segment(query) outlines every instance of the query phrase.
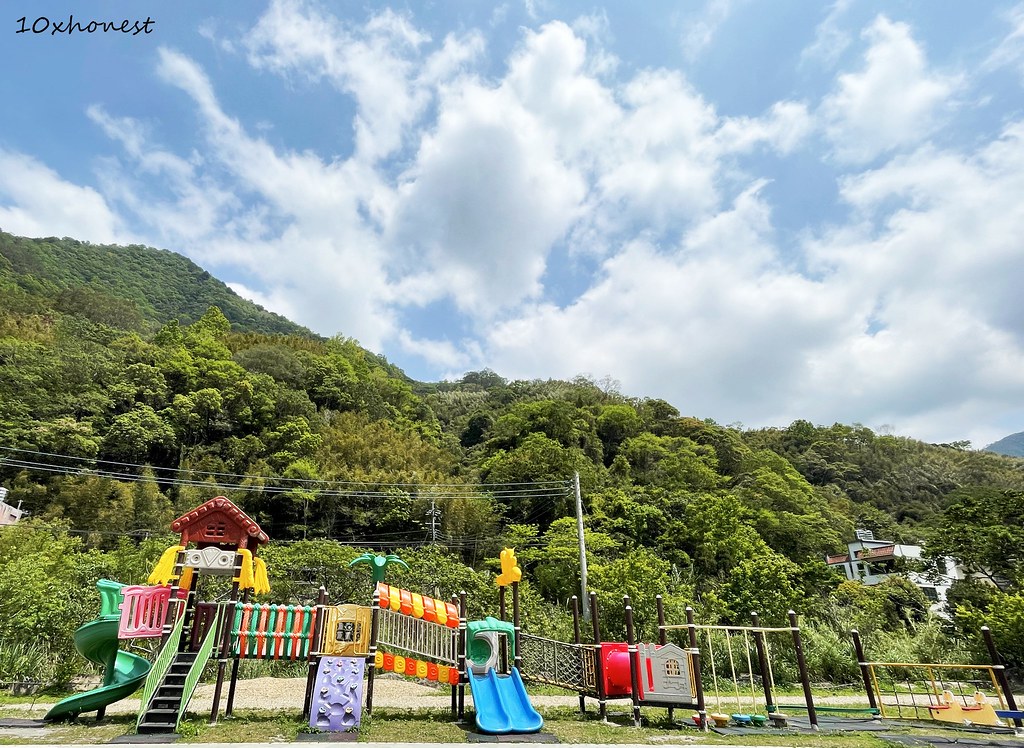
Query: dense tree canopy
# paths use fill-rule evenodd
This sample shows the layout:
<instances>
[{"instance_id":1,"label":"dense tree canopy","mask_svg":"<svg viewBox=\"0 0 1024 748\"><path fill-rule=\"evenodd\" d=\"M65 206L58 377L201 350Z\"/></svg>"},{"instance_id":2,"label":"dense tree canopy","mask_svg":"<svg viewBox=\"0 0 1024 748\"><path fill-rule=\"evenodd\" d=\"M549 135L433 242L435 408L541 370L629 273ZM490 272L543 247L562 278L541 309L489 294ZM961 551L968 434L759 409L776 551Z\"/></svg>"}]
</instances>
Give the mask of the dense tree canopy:
<instances>
[{"instance_id":1,"label":"dense tree canopy","mask_svg":"<svg viewBox=\"0 0 1024 748\"><path fill-rule=\"evenodd\" d=\"M925 542L933 556L951 555L1003 586L997 594L965 588L954 597L959 622L1002 621L1018 607L1024 546L1024 460L876 434L861 425L818 426L802 420L783 428L744 430L685 415L664 400L628 398L610 383L579 377L571 381L509 381L492 371L469 372L459 381L422 384L347 338L322 339L235 298L183 258L146 249L97 247L68 240L24 240L0 233L0 481L29 512L46 542L16 562L11 549L27 547L21 531L0 530L0 546L38 594L54 565L37 554L75 556L74 575L61 572L57 597L78 607L70 586L89 585L103 563L143 566L152 551L145 538L166 531L169 519L216 494L226 494L254 517L281 546L271 550L283 594L299 599L323 583L339 595L355 594L356 576L332 581L331 570L355 556L354 547L423 554L405 575L410 584L472 587L486 601L493 595L486 567L505 543L516 546L527 577L523 602L555 631L554 610L580 589L572 476L580 474L592 586L608 611L609 627L621 626L621 595L630 593L640 629L650 633L654 595L662 594L674 619L687 603L716 618L741 621L756 607L766 619L781 619L789 608L827 613L836 625L870 614L889 628L921 626L923 602L903 585L872 591L840 582L824 565L824 554L841 550L858 526L895 540ZM43 635L67 636L55 613L43 623L19 613L19 623Z\"/></svg>"}]
</instances>

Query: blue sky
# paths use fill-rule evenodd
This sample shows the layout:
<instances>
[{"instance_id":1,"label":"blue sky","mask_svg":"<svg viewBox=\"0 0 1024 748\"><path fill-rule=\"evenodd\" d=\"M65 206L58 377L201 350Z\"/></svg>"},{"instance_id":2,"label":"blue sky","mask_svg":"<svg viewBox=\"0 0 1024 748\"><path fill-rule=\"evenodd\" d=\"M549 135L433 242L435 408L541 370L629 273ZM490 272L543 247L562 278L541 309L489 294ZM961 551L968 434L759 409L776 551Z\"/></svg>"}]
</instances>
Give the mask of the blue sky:
<instances>
[{"instance_id":1,"label":"blue sky","mask_svg":"<svg viewBox=\"0 0 1024 748\"><path fill-rule=\"evenodd\" d=\"M1009 0L975 4L949 0L866 1L711 0L634 4L537 1L342 4L307 0L145 0L94 2L8 0L1 33L0 229L27 236L71 236L96 242L143 243L184 253L246 296L323 334L352 336L422 380L438 380L487 366L510 378L610 377L629 395L666 398L687 414L751 426L840 421L933 441L972 440L978 447L1024 426L1024 95L1024 2ZM22 15L39 29L72 15L80 22L152 18L151 34L17 33Z\"/></svg>"}]
</instances>

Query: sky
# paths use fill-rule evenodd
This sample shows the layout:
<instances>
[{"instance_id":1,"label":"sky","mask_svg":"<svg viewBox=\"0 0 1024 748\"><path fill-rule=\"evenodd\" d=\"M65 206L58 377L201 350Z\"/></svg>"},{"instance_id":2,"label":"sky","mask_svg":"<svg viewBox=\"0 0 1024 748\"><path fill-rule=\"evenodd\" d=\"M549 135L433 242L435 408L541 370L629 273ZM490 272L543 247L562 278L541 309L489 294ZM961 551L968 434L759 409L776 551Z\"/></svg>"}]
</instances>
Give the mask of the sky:
<instances>
[{"instance_id":1,"label":"sky","mask_svg":"<svg viewBox=\"0 0 1024 748\"><path fill-rule=\"evenodd\" d=\"M969 440L978 448L1024 426L1024 2L940 0L648 0L640 4L536 0L361 3L308 0L45 0L4 0L0 39L0 229L23 236L69 236L98 243L145 244L185 254L246 297L323 335L352 337L422 381L450 379L487 367L510 379L593 377L631 396L663 398L688 415L746 427L847 423L934 442ZM90 21L126 21L125 31L88 30Z\"/></svg>"}]
</instances>

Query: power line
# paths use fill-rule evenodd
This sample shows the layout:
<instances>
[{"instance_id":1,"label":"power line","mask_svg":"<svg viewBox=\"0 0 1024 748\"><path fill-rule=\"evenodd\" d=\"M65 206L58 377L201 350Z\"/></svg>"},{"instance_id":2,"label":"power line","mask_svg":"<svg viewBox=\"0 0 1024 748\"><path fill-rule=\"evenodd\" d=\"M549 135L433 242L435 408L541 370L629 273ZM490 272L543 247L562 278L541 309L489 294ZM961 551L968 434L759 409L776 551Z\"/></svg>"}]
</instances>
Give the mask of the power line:
<instances>
[{"instance_id":1,"label":"power line","mask_svg":"<svg viewBox=\"0 0 1024 748\"><path fill-rule=\"evenodd\" d=\"M56 458L78 462L93 463L150 470L246 480L270 480L278 482L306 484L304 483L320 484L325 482L335 485L366 485L366 481L323 480L249 474L229 473L197 470L185 468L177 468L122 462L18 448L0 446L0 451ZM423 484L416 482L397 482L377 485L385 485L393 487L417 487L421 485L445 488L498 488L562 486L572 483L569 479L528 482L515 482L499 484L475 483L445 483Z\"/></svg>"},{"instance_id":2,"label":"power line","mask_svg":"<svg viewBox=\"0 0 1024 748\"><path fill-rule=\"evenodd\" d=\"M177 478L151 478L130 473L94 469L84 466L70 466L9 458L0 458L0 466L8 466L30 471L70 476L92 476L126 482L157 482L171 486L204 488L225 491L271 494L281 494L299 490L299 486L252 485L215 482ZM467 484L464 491L432 491L432 485L419 485L420 491L435 499L460 499L485 500L492 498L506 501L516 499L544 499L564 497L569 483L560 488L522 489L505 490L501 487L513 484ZM411 493L403 488L415 484L362 482L308 481L317 485L300 488L311 489L320 497L330 497L394 499L396 490L405 494ZM264 475L259 479L277 483L281 479ZM323 487L333 485L353 486L349 488L334 490ZM355 488L354 486L376 486L386 489ZM445 487L453 487L459 484L436 484Z\"/></svg>"}]
</instances>

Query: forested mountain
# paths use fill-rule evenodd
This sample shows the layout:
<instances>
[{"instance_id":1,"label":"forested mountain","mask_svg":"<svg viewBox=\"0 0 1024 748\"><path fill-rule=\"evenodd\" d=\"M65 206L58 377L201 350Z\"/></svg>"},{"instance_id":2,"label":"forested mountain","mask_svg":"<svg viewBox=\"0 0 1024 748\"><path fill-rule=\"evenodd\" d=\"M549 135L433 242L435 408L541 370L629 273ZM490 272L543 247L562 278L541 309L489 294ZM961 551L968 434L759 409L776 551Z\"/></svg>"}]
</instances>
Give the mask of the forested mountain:
<instances>
[{"instance_id":1,"label":"forested mountain","mask_svg":"<svg viewBox=\"0 0 1024 748\"><path fill-rule=\"evenodd\" d=\"M314 336L310 331L239 296L223 283L182 255L139 245L125 246L97 245L66 238L31 239L14 236L0 231L0 282L5 293L10 293L13 286L33 294L48 296L56 309L85 317L93 321L133 330L153 329L174 318L189 324L202 316L210 306L217 306L237 331Z\"/></svg>"},{"instance_id":2,"label":"forested mountain","mask_svg":"<svg viewBox=\"0 0 1024 748\"><path fill-rule=\"evenodd\" d=\"M1024 460L875 433L860 425L819 426L799 420L783 428L740 430L721 426L658 399L637 399L582 377L569 381L508 381L492 371L470 372L456 382L418 383L350 339L320 339L241 300L182 257L143 248L94 247L69 240L24 240L0 233L0 482L33 518L0 535L0 639L34 627L40 638L59 635L17 617L40 574L60 575L70 596L100 573L135 582L161 544L138 540L165 531L171 518L216 494L225 494L252 515L276 542L276 587L306 596L320 583L336 585L347 553L337 542L421 558L428 579L476 589L482 606L494 592L485 571L503 545L515 546L530 583L522 594L535 611L564 601L580 588L571 477L579 472L585 509L590 585L607 604L613 629L623 592L633 595L640 627L649 626L654 596L661 593L676 620L686 604L695 604L706 618L742 621L756 608L765 620L781 620L790 606L840 628L854 620L864 633L890 624L916 626L927 618L928 602L914 586L893 584L868 593L840 581L822 562L864 526L880 537L928 543L978 566L997 569L1012 602L1021 579L1018 562L1024 554ZM960 595L968 622L1018 608L974 588ZM213 291L222 307L196 308ZM426 520L431 508L441 513L432 531Z\"/></svg>"},{"instance_id":3,"label":"forested mountain","mask_svg":"<svg viewBox=\"0 0 1024 748\"><path fill-rule=\"evenodd\" d=\"M985 451L993 452L999 454L1018 457L1024 457L1024 432L1019 432L1005 437L985 447Z\"/></svg>"}]
</instances>

